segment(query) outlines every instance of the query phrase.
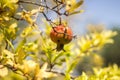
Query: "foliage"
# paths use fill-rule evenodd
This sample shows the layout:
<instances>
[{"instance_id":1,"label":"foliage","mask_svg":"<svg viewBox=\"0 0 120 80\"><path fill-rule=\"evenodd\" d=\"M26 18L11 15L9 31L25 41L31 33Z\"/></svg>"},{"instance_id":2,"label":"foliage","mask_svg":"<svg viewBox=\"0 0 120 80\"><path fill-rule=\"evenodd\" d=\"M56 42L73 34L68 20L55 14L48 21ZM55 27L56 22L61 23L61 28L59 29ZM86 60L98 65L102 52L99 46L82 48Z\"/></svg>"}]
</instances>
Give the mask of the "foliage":
<instances>
[{"instance_id":1,"label":"foliage","mask_svg":"<svg viewBox=\"0 0 120 80\"><path fill-rule=\"evenodd\" d=\"M83 0L77 2L77 0L51 0L50 3L55 5L54 6L48 5L49 1L45 0L38 1L38 2L34 0L0 0L0 53L0 80L43 80L55 78L60 76L61 75L64 80L67 80L74 79L78 80L85 77L86 79L90 76L88 76L84 73L78 77L72 75L73 72L75 67L79 61L83 56L87 56L88 53L91 54L99 50L105 45L109 43L113 43L112 37L116 35L116 32L107 30L99 32L90 33L85 35L86 36L77 37L75 43L74 41L69 44L65 45L64 50L65 48L65 51L61 50L62 51L56 51L55 48L56 44L52 42L49 36L51 30L57 25L63 24L67 25L66 21L62 20L64 16L68 17L75 14L80 13L84 10L78 10L83 4ZM118 68L116 64L115 66L106 68L99 71L98 72L96 67L94 70L96 71L94 73L96 77L94 78L97 79L102 78L115 79L119 78L119 68ZM39 30L38 25L36 24L38 16L38 14L43 15L42 20L44 16L44 18L47 19L42 21L46 26ZM47 13L48 15L50 11L51 12L56 13L59 17L53 21L48 18ZM109 73L107 74L109 68L113 73ZM118 76L113 75L114 72ZM75 35L71 37L75 38ZM66 33L62 33L60 34L64 34ZM28 6L31 5L31 7Z\"/></svg>"},{"instance_id":2,"label":"foliage","mask_svg":"<svg viewBox=\"0 0 120 80\"><path fill-rule=\"evenodd\" d=\"M83 72L81 76L75 79L76 80L119 80L120 78L120 68L117 68L119 67L115 64L112 66L111 66L104 68L99 69L95 68L93 68L94 72L95 73L91 75L87 75L87 74Z\"/></svg>"}]
</instances>

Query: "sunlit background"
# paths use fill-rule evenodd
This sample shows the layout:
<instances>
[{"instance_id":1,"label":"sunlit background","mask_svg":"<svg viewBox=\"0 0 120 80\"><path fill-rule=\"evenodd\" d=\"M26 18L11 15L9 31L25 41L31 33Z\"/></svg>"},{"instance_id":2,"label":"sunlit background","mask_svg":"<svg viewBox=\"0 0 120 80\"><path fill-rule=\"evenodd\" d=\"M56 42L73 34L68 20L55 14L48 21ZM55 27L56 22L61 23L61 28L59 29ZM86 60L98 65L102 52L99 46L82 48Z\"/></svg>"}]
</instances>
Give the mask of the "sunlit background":
<instances>
[{"instance_id":1,"label":"sunlit background","mask_svg":"<svg viewBox=\"0 0 120 80\"><path fill-rule=\"evenodd\" d=\"M87 25L90 24L102 24L106 26L104 27L110 28L116 25L120 25L120 8L119 10L120 6L120 0L85 0L84 2L84 6L83 4L82 9L86 10L85 11L84 13L71 16L70 20L69 18L68 21L69 19L69 24L74 27L73 29L76 34L81 34L85 32L86 28Z\"/></svg>"}]
</instances>

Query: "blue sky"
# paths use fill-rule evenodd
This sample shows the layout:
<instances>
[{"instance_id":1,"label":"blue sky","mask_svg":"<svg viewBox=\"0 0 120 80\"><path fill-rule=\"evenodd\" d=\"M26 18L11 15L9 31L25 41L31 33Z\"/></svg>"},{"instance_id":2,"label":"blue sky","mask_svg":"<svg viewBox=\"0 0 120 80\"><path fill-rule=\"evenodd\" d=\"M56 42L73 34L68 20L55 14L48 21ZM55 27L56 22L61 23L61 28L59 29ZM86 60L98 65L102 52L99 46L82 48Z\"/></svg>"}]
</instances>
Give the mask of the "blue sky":
<instances>
[{"instance_id":1,"label":"blue sky","mask_svg":"<svg viewBox=\"0 0 120 80\"><path fill-rule=\"evenodd\" d=\"M85 0L83 7L83 8L85 11L84 13L75 15L69 18L68 19L70 25L74 26L73 30L74 30L75 33L82 33L86 30L86 26L89 24L103 24L108 28L109 28L114 25L120 25L120 0Z\"/></svg>"},{"instance_id":2,"label":"blue sky","mask_svg":"<svg viewBox=\"0 0 120 80\"><path fill-rule=\"evenodd\" d=\"M98 20L106 24L116 24L120 23L120 0L86 0L85 2L86 10L86 14L90 15L92 19Z\"/></svg>"}]
</instances>

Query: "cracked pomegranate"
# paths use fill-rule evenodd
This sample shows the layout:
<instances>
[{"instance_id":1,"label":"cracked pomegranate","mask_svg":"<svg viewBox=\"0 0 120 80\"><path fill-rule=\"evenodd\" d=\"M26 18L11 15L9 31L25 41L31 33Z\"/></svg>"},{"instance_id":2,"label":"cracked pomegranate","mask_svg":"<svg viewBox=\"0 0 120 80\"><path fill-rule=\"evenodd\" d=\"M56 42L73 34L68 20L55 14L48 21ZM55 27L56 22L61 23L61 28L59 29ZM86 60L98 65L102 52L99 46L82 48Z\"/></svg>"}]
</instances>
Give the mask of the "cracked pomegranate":
<instances>
[{"instance_id":1,"label":"cracked pomegranate","mask_svg":"<svg viewBox=\"0 0 120 80\"><path fill-rule=\"evenodd\" d=\"M62 25L61 25L54 27L51 32L50 35L51 40L57 44L57 49L56 47L57 51L64 50L63 48L65 44L67 44L72 40L73 36L73 35L72 31L70 27L66 27Z\"/></svg>"}]
</instances>

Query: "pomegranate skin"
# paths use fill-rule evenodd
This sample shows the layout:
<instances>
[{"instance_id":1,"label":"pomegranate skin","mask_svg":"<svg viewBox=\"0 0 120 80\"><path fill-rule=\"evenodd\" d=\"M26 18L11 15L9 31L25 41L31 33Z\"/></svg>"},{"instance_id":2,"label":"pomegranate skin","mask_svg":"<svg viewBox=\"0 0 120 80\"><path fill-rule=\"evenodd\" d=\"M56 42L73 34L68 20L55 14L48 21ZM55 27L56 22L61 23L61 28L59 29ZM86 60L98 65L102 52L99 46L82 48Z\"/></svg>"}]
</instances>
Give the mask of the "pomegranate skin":
<instances>
[{"instance_id":1,"label":"pomegranate skin","mask_svg":"<svg viewBox=\"0 0 120 80\"><path fill-rule=\"evenodd\" d=\"M72 39L73 35L72 31L70 27L64 27L63 25L59 25L59 26L54 27L50 33L50 37L52 41L58 44L65 45L63 44L68 44Z\"/></svg>"}]
</instances>

